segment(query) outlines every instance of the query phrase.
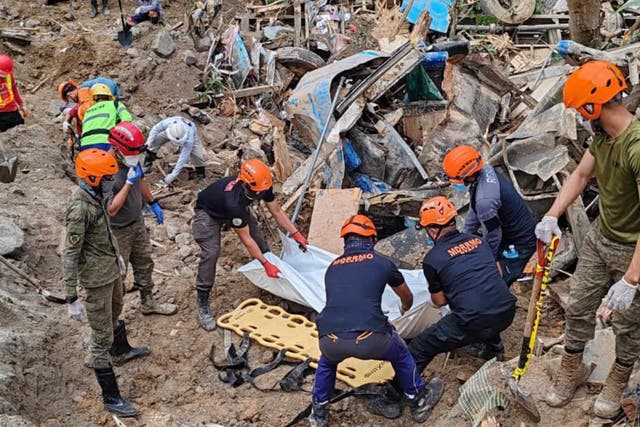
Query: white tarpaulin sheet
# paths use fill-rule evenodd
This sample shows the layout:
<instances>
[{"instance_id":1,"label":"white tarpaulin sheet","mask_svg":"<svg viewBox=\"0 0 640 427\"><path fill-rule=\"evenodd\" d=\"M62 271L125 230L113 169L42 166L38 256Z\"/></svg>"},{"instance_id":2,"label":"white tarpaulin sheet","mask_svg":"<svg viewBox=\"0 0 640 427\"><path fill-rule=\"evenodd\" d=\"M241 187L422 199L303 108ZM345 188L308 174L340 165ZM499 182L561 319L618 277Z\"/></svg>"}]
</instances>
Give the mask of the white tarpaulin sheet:
<instances>
[{"instance_id":1,"label":"white tarpaulin sheet","mask_svg":"<svg viewBox=\"0 0 640 427\"><path fill-rule=\"evenodd\" d=\"M309 246L307 252L300 251L295 241L281 234L283 245L283 251L281 259L271 252L265 254L266 258L280 269L283 277L274 279L268 277L259 261L255 260L241 267L239 271L258 287L280 297L311 308L318 312L322 310L325 304L325 297L324 276L329 265L337 256L317 247ZM414 304L412 309L401 316L399 310L399 297L387 286L384 292L382 300L382 309L403 338L413 337L440 318L439 311L431 302L425 278L421 270L400 270L414 296Z\"/></svg>"}]
</instances>

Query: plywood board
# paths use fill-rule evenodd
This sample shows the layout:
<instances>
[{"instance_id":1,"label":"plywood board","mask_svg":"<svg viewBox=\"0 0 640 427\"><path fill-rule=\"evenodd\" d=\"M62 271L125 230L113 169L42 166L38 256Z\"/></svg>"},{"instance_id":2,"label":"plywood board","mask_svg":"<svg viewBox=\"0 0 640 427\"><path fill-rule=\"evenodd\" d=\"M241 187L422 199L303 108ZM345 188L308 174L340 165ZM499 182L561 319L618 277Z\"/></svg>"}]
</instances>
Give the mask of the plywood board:
<instances>
[{"instance_id":1,"label":"plywood board","mask_svg":"<svg viewBox=\"0 0 640 427\"><path fill-rule=\"evenodd\" d=\"M311 244L328 251L337 255L342 254L343 250L343 241L340 237L340 230L345 220L349 217L358 213L360 199L362 191L358 188L350 189L338 189L320 190L316 195L313 213L312 214L308 240Z\"/></svg>"}]
</instances>

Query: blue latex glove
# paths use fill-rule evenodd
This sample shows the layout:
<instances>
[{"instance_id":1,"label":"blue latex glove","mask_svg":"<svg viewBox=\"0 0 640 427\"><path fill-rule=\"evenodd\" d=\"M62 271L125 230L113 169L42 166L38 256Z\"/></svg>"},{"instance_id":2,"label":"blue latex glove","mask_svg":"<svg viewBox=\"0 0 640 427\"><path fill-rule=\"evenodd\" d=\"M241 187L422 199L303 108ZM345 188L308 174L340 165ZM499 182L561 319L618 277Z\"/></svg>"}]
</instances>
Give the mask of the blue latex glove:
<instances>
[{"instance_id":1,"label":"blue latex glove","mask_svg":"<svg viewBox=\"0 0 640 427\"><path fill-rule=\"evenodd\" d=\"M141 167L138 163L138 165L134 167L130 167L128 172L127 175L127 180L126 182L131 185L135 184L143 176L143 172Z\"/></svg>"},{"instance_id":2,"label":"blue latex glove","mask_svg":"<svg viewBox=\"0 0 640 427\"><path fill-rule=\"evenodd\" d=\"M164 220L164 216L163 211L158 202L154 201L151 205L151 209L156 217L157 224L163 224Z\"/></svg>"}]
</instances>

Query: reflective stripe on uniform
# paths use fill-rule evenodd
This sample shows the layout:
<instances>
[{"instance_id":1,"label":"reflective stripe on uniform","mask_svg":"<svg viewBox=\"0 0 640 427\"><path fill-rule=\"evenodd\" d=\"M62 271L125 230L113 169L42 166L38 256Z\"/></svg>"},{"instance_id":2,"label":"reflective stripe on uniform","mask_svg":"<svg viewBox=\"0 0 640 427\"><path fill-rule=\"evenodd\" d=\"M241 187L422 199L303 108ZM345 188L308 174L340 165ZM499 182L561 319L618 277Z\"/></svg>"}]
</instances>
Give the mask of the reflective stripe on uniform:
<instances>
[{"instance_id":1,"label":"reflective stripe on uniform","mask_svg":"<svg viewBox=\"0 0 640 427\"><path fill-rule=\"evenodd\" d=\"M4 74L0 72L0 80L4 79L5 84L0 84L0 109L14 102L15 97L13 91L12 77L10 73Z\"/></svg>"}]
</instances>

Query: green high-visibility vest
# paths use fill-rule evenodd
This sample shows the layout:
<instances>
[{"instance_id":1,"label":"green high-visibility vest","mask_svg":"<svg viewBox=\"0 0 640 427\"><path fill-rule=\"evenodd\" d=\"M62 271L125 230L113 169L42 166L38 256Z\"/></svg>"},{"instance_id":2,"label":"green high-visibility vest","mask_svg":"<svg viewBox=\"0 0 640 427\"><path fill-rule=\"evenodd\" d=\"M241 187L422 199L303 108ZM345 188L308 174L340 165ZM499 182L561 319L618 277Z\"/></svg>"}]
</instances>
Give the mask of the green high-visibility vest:
<instances>
[{"instance_id":1,"label":"green high-visibility vest","mask_svg":"<svg viewBox=\"0 0 640 427\"><path fill-rule=\"evenodd\" d=\"M80 148L84 149L90 146L98 144L108 144L108 135L111 129L119 122L128 122L132 121L132 116L127 110L125 105L117 101L103 101L95 104L86 111L82 125L82 134L80 140Z\"/></svg>"}]
</instances>

